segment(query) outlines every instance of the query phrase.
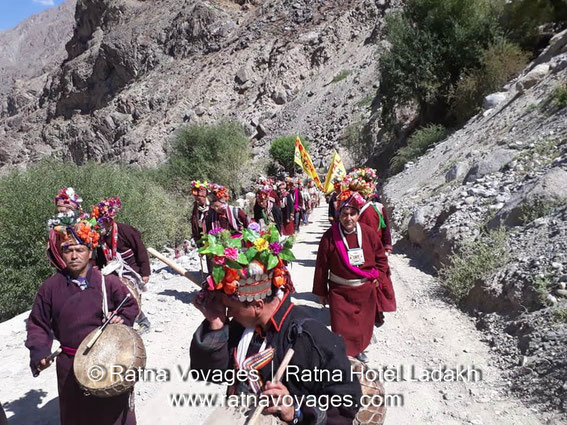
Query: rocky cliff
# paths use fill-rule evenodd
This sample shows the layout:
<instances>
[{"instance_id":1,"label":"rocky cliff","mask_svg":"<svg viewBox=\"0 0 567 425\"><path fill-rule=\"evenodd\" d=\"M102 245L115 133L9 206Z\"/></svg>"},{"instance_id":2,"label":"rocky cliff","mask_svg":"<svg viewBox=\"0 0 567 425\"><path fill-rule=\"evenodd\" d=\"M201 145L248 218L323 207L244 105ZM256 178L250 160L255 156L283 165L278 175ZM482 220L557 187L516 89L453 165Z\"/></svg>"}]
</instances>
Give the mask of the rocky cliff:
<instances>
[{"instance_id":1,"label":"rocky cliff","mask_svg":"<svg viewBox=\"0 0 567 425\"><path fill-rule=\"evenodd\" d=\"M332 0L296 1L161 0L157 1L115 0L80 0L77 5L75 31L66 46L67 56L61 67L51 74L37 96L24 96L16 89L8 98L11 107L2 110L0 121L0 167L7 167L49 156L70 159L76 162L117 160L144 165L156 164L164 159L171 136L183 123L212 122L225 118L234 119L244 124L253 141L255 154L265 153L267 143L276 136L299 132L318 142L312 154L318 162L328 158L348 125L370 113L369 106L377 87L377 51L384 15L392 4L384 0L336 1Z\"/></svg>"},{"instance_id":2,"label":"rocky cliff","mask_svg":"<svg viewBox=\"0 0 567 425\"><path fill-rule=\"evenodd\" d=\"M455 261L453 255L473 243L488 249L487 261L479 267L466 283L470 290L460 301L461 306L477 316L479 326L489 331L489 342L500 355L503 365L510 370L510 379L516 389L563 411L567 410L567 389L564 384L567 373L567 273L567 47L567 30L553 37L548 48L515 80L509 83L503 91L486 97L484 111L432 149L414 164L409 164L404 172L390 179L384 189L387 202L392 208L394 220L401 236L400 246L407 242L418 249L417 256L438 268ZM467 257L470 263L461 265L462 272L470 274L475 257ZM490 252L498 227L501 247ZM502 256L493 262L490 257Z\"/></svg>"}]
</instances>

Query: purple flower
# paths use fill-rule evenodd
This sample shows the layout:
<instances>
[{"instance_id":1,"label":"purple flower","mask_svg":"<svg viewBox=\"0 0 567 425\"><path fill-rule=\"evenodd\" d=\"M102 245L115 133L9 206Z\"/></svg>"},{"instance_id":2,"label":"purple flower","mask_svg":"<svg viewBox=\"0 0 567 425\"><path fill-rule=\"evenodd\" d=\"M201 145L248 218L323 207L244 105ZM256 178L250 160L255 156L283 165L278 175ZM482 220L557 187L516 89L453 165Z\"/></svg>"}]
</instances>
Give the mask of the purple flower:
<instances>
[{"instance_id":1,"label":"purple flower","mask_svg":"<svg viewBox=\"0 0 567 425\"><path fill-rule=\"evenodd\" d=\"M220 227L217 227L212 229L208 232L210 233L208 234L215 235L223 231L224 229Z\"/></svg>"},{"instance_id":2,"label":"purple flower","mask_svg":"<svg viewBox=\"0 0 567 425\"><path fill-rule=\"evenodd\" d=\"M248 229L255 232L260 232L261 228L259 224L255 222L253 222L248 225Z\"/></svg>"},{"instance_id":3,"label":"purple flower","mask_svg":"<svg viewBox=\"0 0 567 425\"><path fill-rule=\"evenodd\" d=\"M271 251L274 255L277 255L282 251L283 247L280 243L276 242L274 242L269 244L269 247Z\"/></svg>"}]
</instances>

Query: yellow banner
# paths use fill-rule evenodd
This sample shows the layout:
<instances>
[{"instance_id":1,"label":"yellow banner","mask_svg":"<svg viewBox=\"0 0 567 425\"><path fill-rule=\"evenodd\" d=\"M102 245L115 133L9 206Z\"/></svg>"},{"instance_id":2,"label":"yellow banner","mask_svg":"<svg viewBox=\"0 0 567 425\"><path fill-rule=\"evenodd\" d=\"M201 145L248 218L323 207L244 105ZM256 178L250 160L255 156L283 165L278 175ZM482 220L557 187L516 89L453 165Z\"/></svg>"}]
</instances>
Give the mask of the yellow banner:
<instances>
[{"instance_id":1,"label":"yellow banner","mask_svg":"<svg viewBox=\"0 0 567 425\"><path fill-rule=\"evenodd\" d=\"M334 152L325 181L323 190L326 195L334 190L333 180L336 178L342 178L346 175L346 171L343 163L338 153L335 150Z\"/></svg>"},{"instance_id":2,"label":"yellow banner","mask_svg":"<svg viewBox=\"0 0 567 425\"><path fill-rule=\"evenodd\" d=\"M308 153L302 144L298 135L296 139L295 145L294 162L301 166L309 178L313 179L317 187L321 190L324 190Z\"/></svg>"}]
</instances>

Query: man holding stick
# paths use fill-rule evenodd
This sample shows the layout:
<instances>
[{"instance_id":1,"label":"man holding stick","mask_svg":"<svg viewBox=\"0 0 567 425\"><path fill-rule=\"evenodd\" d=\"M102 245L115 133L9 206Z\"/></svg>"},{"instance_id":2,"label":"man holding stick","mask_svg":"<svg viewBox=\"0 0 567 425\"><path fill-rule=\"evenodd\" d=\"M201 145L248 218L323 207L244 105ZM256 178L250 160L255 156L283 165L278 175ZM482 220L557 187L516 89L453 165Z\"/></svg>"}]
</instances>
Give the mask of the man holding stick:
<instances>
[{"instance_id":1,"label":"man holding stick","mask_svg":"<svg viewBox=\"0 0 567 425\"><path fill-rule=\"evenodd\" d=\"M99 241L99 235L94 221L81 220L73 226L60 226L55 228L58 249L65 266L41 285L28 320L26 346L30 351L30 366L34 377L51 365L53 361L50 357L53 336L61 343L62 353L57 358L57 374L61 425L115 425L134 425L136 421L133 405L130 401L130 392L115 397L101 398L84 395L75 378L73 367L74 356L82 340L92 331L106 321L103 312L103 283L106 288L109 316L125 298L129 294L127 289L116 276L107 276L103 278L99 270L90 266L89 261ZM110 323L123 323L131 327L138 312L137 303L130 296Z\"/></svg>"},{"instance_id":2,"label":"man holding stick","mask_svg":"<svg viewBox=\"0 0 567 425\"><path fill-rule=\"evenodd\" d=\"M287 423L317 424L322 423L351 424L358 410L361 388L356 376L352 375L343 339L332 333L320 322L309 318L307 314L291 302L290 293L294 290L285 262L292 260L291 240L280 241L278 230L272 225L261 235L247 228L240 237L229 231L217 232L208 239L200 251L210 257L213 268L207 287L196 298L194 304L206 317L193 336L191 347L191 367L204 374L208 371L236 369L247 377L228 387L228 395L253 394L271 401L263 413L277 416ZM274 383L273 378L291 347L295 352L288 367L278 382ZM301 378L303 372L311 372L326 369L338 379ZM334 397L337 401L335 406L321 406L317 401ZM279 403L286 398L294 403Z\"/></svg>"}]
</instances>

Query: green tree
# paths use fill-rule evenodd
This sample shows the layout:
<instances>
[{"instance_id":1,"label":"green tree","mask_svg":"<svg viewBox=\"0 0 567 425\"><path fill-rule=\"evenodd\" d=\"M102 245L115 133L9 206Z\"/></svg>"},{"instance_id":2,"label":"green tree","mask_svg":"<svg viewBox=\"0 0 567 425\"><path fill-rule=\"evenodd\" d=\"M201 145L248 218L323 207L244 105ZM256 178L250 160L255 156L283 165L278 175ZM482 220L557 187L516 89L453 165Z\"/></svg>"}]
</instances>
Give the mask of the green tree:
<instances>
[{"instance_id":1,"label":"green tree","mask_svg":"<svg viewBox=\"0 0 567 425\"><path fill-rule=\"evenodd\" d=\"M297 136L293 136L282 136L272 141L269 151L271 158L282 166L287 173L293 174L294 170L295 140ZM299 137L305 149L308 149L310 144L308 140L301 136Z\"/></svg>"},{"instance_id":2,"label":"green tree","mask_svg":"<svg viewBox=\"0 0 567 425\"><path fill-rule=\"evenodd\" d=\"M250 158L249 140L240 124L233 122L225 121L213 125L197 124L181 128L176 134L172 144L172 150L168 164L164 171L170 181L170 187L182 190L186 193L190 186L192 180L207 180L227 186L236 191L240 190L246 168Z\"/></svg>"}]
</instances>

